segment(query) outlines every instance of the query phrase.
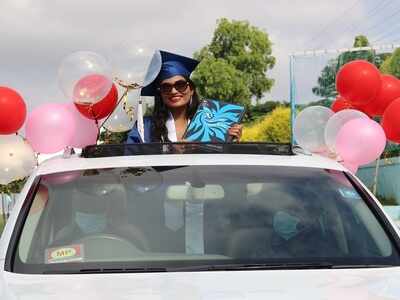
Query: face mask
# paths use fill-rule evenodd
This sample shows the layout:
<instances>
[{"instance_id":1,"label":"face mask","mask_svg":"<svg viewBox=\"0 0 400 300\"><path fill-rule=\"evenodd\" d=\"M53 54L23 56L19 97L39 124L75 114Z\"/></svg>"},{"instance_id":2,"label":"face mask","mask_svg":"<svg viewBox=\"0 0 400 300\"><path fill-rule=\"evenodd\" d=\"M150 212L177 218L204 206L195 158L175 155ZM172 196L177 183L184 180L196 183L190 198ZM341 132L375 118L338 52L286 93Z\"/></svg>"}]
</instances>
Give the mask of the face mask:
<instances>
[{"instance_id":1,"label":"face mask","mask_svg":"<svg viewBox=\"0 0 400 300\"><path fill-rule=\"evenodd\" d=\"M101 214L100 215L96 214L92 214L80 212L76 212L75 216L75 220L77 224L83 233L88 234L99 233L103 231L106 227L107 223L107 219L105 215Z\"/></svg>"},{"instance_id":2,"label":"face mask","mask_svg":"<svg viewBox=\"0 0 400 300\"><path fill-rule=\"evenodd\" d=\"M273 220L273 227L275 232L281 237L287 241L288 240L294 237L299 232L297 228L297 224L299 223L299 219L287 213L282 211L279 211L274 215Z\"/></svg>"}]
</instances>

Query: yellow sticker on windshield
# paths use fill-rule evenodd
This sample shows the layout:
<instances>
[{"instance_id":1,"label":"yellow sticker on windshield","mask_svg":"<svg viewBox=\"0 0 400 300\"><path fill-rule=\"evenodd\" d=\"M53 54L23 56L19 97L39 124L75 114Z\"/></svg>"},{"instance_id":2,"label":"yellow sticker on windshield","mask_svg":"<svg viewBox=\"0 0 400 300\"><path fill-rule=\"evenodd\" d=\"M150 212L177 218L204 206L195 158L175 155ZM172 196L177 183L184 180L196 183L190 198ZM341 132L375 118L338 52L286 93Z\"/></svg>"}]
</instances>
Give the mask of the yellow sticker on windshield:
<instances>
[{"instance_id":1,"label":"yellow sticker on windshield","mask_svg":"<svg viewBox=\"0 0 400 300\"><path fill-rule=\"evenodd\" d=\"M54 248L52 248L46 249L46 263L50 264L51 263L58 263L73 262L82 261L83 259L83 245L79 244L77 245L72 245Z\"/></svg>"}]
</instances>

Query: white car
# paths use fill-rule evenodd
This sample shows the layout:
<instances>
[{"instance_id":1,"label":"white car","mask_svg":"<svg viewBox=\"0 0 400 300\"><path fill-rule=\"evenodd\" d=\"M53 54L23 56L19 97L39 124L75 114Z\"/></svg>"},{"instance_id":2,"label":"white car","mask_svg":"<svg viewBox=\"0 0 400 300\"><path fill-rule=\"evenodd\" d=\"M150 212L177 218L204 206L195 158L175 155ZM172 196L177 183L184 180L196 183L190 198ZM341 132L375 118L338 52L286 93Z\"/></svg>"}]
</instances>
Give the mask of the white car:
<instances>
[{"instance_id":1,"label":"white car","mask_svg":"<svg viewBox=\"0 0 400 300\"><path fill-rule=\"evenodd\" d=\"M149 144L89 147L79 156L51 159L40 165L28 180L7 223L0 242L0 300L73 299L261 299L325 299L400 299L400 246L399 231L373 196L358 179L333 160L292 150L290 145L244 144L208 145Z\"/></svg>"}]
</instances>

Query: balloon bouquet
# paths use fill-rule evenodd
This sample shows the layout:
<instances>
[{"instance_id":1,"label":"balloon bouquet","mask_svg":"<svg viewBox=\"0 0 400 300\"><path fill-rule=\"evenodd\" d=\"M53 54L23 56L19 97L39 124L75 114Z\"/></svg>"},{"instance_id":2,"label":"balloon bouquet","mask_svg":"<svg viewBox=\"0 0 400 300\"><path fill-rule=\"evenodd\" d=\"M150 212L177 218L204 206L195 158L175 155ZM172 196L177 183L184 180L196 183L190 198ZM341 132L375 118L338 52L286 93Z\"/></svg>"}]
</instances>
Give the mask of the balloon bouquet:
<instances>
[{"instance_id":1,"label":"balloon bouquet","mask_svg":"<svg viewBox=\"0 0 400 300\"><path fill-rule=\"evenodd\" d=\"M148 48L129 44L119 48L124 51L114 51L112 58L112 67L106 59L97 53L86 51L74 52L63 59L58 70L58 83L63 93L72 102L64 103L50 103L41 105L32 110L27 117L26 103L18 92L8 87L0 87L0 184L7 184L11 182L28 176L38 163L38 154L53 154L69 147L74 148L82 148L88 145L96 144L102 127L113 132L120 132L129 130L135 125L135 108L127 102L129 92L135 91L135 102L139 103L140 88L148 84L155 79L161 67L161 55L158 50L154 51ZM71 180L76 175L69 172L62 178L55 180L62 183ZM18 132L25 122L25 138L21 137ZM118 88L124 89L122 97L118 99Z\"/></svg>"},{"instance_id":2,"label":"balloon bouquet","mask_svg":"<svg viewBox=\"0 0 400 300\"><path fill-rule=\"evenodd\" d=\"M12 181L26 177L36 165L36 157L32 148L24 138L17 134L18 130L23 126L26 118L26 105L21 95L16 91L10 88L0 86L0 184L7 184Z\"/></svg>"},{"instance_id":3,"label":"balloon bouquet","mask_svg":"<svg viewBox=\"0 0 400 300\"><path fill-rule=\"evenodd\" d=\"M400 143L400 119L398 115L400 108L400 80L390 75L380 74L379 70L372 64L364 60L355 60L344 65L337 74L336 81L336 88L339 94L330 109L322 106L311 106L300 112L294 123L294 136L298 144L308 151L337 159L349 170L354 173L358 170L359 166L370 163L379 158L385 148L387 139L393 142ZM381 119L380 124L372 118Z\"/></svg>"}]
</instances>

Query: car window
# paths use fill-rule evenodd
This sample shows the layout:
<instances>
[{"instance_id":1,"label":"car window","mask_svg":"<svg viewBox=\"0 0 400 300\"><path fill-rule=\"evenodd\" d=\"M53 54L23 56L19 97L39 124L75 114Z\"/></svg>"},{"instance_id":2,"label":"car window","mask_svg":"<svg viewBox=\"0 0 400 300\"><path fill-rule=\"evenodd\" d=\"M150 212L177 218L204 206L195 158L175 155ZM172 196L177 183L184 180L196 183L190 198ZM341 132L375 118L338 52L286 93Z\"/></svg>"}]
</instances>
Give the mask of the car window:
<instances>
[{"instance_id":1,"label":"car window","mask_svg":"<svg viewBox=\"0 0 400 300\"><path fill-rule=\"evenodd\" d=\"M55 268L61 272L67 268L81 270L88 266L106 267L128 266L133 267L177 267L201 264L244 262L261 262L265 263L286 262L303 263L308 262L327 261L339 264L397 264L398 253L377 215L361 196L342 172L315 168L264 166L177 166L172 167L124 168L85 170L74 176L58 173L42 178L23 226L22 233L17 243L14 270L22 272L43 272Z\"/></svg>"}]
</instances>

